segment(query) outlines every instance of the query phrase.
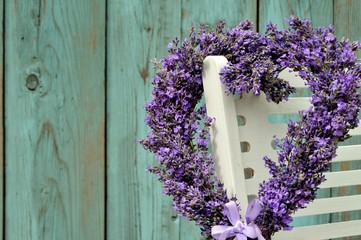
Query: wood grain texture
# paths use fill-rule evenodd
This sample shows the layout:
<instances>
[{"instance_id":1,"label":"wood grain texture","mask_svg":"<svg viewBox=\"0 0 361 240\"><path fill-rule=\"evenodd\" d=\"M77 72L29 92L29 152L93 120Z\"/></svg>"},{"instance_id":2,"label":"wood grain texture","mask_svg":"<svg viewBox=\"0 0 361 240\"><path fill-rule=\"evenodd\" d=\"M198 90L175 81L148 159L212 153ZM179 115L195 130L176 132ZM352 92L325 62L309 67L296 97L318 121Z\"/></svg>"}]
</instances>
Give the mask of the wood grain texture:
<instances>
[{"instance_id":1,"label":"wood grain texture","mask_svg":"<svg viewBox=\"0 0 361 240\"><path fill-rule=\"evenodd\" d=\"M4 67L3 58L3 40L4 32L3 25L4 15L3 2L4 1L0 0L0 239L2 239L3 233L4 219L3 221L4 207L4 183L4 157L3 159L4 153L4 148L3 150L4 144L4 139L3 118L4 114L3 95L3 65Z\"/></svg>"},{"instance_id":2,"label":"wood grain texture","mask_svg":"<svg viewBox=\"0 0 361 240\"><path fill-rule=\"evenodd\" d=\"M361 9L361 1L355 0L334 0L334 24L336 33L339 38L344 37L353 41L361 41L361 17L360 13ZM358 55L360 59L361 54L359 50Z\"/></svg>"},{"instance_id":3,"label":"wood grain texture","mask_svg":"<svg viewBox=\"0 0 361 240\"><path fill-rule=\"evenodd\" d=\"M277 24L280 29L285 29L288 25L284 20L289 18L292 14L301 18L307 18L311 20L313 26L327 26L333 23L333 1L329 0L316 0L318 1L310 0L259 0L259 26L260 32L264 32L266 24L271 21L273 24Z\"/></svg>"},{"instance_id":4,"label":"wood grain texture","mask_svg":"<svg viewBox=\"0 0 361 240\"><path fill-rule=\"evenodd\" d=\"M225 0L221 1L213 0L199 0L195 1L189 0L182 0L182 38L188 37L188 28L195 24L207 25L213 28L219 20L226 20L226 27L233 27L237 25L241 20L251 20L257 27L257 0Z\"/></svg>"},{"instance_id":5,"label":"wood grain texture","mask_svg":"<svg viewBox=\"0 0 361 240\"><path fill-rule=\"evenodd\" d=\"M155 58L159 59L167 55L167 44L176 36L180 36L181 16L181 1L154 0L150 1L135 0L131 1L124 1L108 0L108 38L107 45L108 49L107 88L107 222L107 239L157 240L170 239L179 239L179 220L176 214L171 209L171 199L162 194L161 186L154 175L146 172L147 166L154 164L154 156L143 149L136 141L146 137L149 130L144 124L145 112L143 106L145 102L150 100L151 78L155 73L150 61ZM188 239L196 239L193 235Z\"/></svg>"},{"instance_id":6,"label":"wood grain texture","mask_svg":"<svg viewBox=\"0 0 361 240\"><path fill-rule=\"evenodd\" d=\"M334 20L335 32L339 39L343 37L352 41L361 41L361 17L360 13L361 9L361 1L355 0L334 0ZM332 214L331 219L332 221L349 220L361 219L361 210L349 212L340 213L336 213ZM345 187L337 188L332 190L332 196L341 196L348 195L361 194L361 186L354 186L350 187ZM361 169L361 161L355 161L351 162L346 162L339 164L334 164L332 170L335 171L344 171L356 169ZM361 137L359 136L357 137L353 137L343 144L361 144ZM344 239L353 240L360 239L360 236L355 237L343 238ZM359 58L361 55L360 50L358 53Z\"/></svg>"},{"instance_id":7,"label":"wood grain texture","mask_svg":"<svg viewBox=\"0 0 361 240\"><path fill-rule=\"evenodd\" d=\"M5 8L6 15L5 24L6 29L5 42L6 54L5 59L6 149L6 240L33 239L53 240L57 239L86 240L95 240L104 239L104 119L104 94L105 2L100 0L54 1L29 0L31 1L6 1Z\"/></svg>"},{"instance_id":8,"label":"wood grain texture","mask_svg":"<svg viewBox=\"0 0 361 240\"><path fill-rule=\"evenodd\" d=\"M334 23L336 34L340 37L344 37L353 41L360 41L361 37L361 17L360 13L361 9L361 2L357 0L334 0Z\"/></svg>"},{"instance_id":9,"label":"wood grain texture","mask_svg":"<svg viewBox=\"0 0 361 240\"><path fill-rule=\"evenodd\" d=\"M0 91L0 109L5 109L6 163L6 184L2 174L5 166L2 151L3 142L2 121L4 116L0 113L0 240L5 230L5 240L38 239L102 240L106 231L107 239L152 240L174 239L179 240L201 239L200 231L194 224L179 217L171 209L171 198L163 196L160 184L153 175L145 171L146 167L154 163L154 156L146 152L136 141L144 138L149 129L145 128L143 103L150 99L151 78L154 74L150 60L167 56L167 44L176 36L186 37L188 28L195 22L212 26L220 19L226 19L228 28L236 25L240 20L251 19L262 33L269 20L285 28L284 19L293 14L311 19L314 26L325 26L334 22L337 35L356 41L361 38L361 1L355 0L199 0L136 0L132 1L120 0L68 0L60 1L48 0L0 1L0 19L4 19L6 32L1 28L0 43L0 54L5 40L5 64L0 57L0 86L2 90L3 65L5 73L4 91L5 97L4 108ZM333 215L330 219L344 218L355 219L361 214L353 212L344 214ZM352 194L360 190L347 188L332 191L334 195ZM359 161L352 164L347 163L336 167L342 169L361 168ZM308 225L320 221L320 219L302 219L298 223ZM105 139L107 143L107 176L104 175ZM104 95L105 67L108 78L107 85L107 96ZM107 182L107 201L104 202L105 177ZM104 112L105 96L107 101L107 121ZM105 27L108 31L107 46L105 42ZM6 188L6 199L2 197L5 184ZM109 52L105 66L105 51ZM5 205L6 218L2 219ZM107 215L105 227L105 207ZM104 17L107 10L107 23ZM105 123L108 127L105 134Z\"/></svg>"}]
</instances>

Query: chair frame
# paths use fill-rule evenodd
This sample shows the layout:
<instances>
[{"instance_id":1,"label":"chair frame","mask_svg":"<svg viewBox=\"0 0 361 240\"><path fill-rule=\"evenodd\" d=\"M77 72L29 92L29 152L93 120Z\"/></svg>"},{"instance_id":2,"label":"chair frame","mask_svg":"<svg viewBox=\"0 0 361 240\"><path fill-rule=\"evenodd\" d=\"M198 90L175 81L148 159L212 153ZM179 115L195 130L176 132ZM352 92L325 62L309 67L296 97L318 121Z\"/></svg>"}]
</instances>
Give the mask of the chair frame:
<instances>
[{"instance_id":1,"label":"chair frame","mask_svg":"<svg viewBox=\"0 0 361 240\"><path fill-rule=\"evenodd\" d=\"M220 81L219 72L227 63L227 59L222 56L209 56L204 60L203 69L203 84L208 116L214 117L215 121L210 130L212 151L216 166L216 173L219 179L223 182L229 196L236 196L241 204L241 216L245 215L249 199L257 195L259 183L267 179L269 175L262 159L265 154L275 160L278 153L271 147L271 141L274 134L281 138L286 132L287 128L286 124L272 124L267 119L268 114L279 113L284 114L297 112L310 106L309 98L291 98L287 101L277 104L267 103L263 93L258 97L251 94L243 94L241 100L225 93L225 87ZM273 240L301 240L310 239L310 231L312 235L312 240L317 240L361 235L361 219L351 221L296 227L291 231L283 231L275 234ZM314 215L357 210L361 210L361 194L349 196L317 199L306 208L298 211L294 216L310 216ZM326 173L326 181L319 187L326 188L345 186L361 185L361 170L349 170L351 171ZM339 146L335 162L361 160L361 145ZM297 88L306 88L302 79L286 71L282 77L290 81L291 85ZM246 122L245 126L238 126L237 116L245 116ZM361 135L361 127L350 131L350 135ZM242 152L240 146L241 142L248 144L249 148ZM245 170L251 170L251 176L245 176Z\"/></svg>"}]
</instances>

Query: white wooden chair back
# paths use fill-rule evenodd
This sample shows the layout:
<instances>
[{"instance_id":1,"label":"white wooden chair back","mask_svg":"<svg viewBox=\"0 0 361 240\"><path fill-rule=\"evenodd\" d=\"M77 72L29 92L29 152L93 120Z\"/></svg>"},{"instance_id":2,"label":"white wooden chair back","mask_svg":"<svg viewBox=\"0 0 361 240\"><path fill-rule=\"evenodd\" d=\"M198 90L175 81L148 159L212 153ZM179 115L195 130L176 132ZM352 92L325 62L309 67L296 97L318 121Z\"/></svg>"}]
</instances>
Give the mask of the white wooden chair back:
<instances>
[{"instance_id":1,"label":"white wooden chair back","mask_svg":"<svg viewBox=\"0 0 361 240\"><path fill-rule=\"evenodd\" d=\"M267 102L264 95L257 97L252 94L243 94L241 99L225 94L225 87L221 84L219 74L220 70L227 62L226 58L219 56L210 56L205 59L203 66L203 83L208 115L216 119L211 128L211 136L212 154L216 163L216 173L225 186L229 195L236 195L242 206L241 214L245 217L248 201L257 196L259 184L270 177L268 170L264 167L263 156L268 155L272 160L277 160L277 153L272 144L273 136L282 137L286 134L287 124L273 124L268 120L272 114L295 114L302 109L306 109L310 106L309 98L301 97L291 97L286 101L276 104ZM361 220L354 220L350 221L299 227L295 227L292 231L283 231L275 234L272 240L317 240L361 235ZM315 215L349 211L361 210L361 195L346 196L317 199L306 208L298 211L294 217ZM347 186L361 185L361 170L349 170L351 171L330 172L326 174L327 181L322 184L320 188L329 188ZM352 161L361 160L361 145L351 145L338 148L335 162ZM303 80L293 74L284 71L280 77L288 80L293 87L300 88L305 88ZM349 132L353 135L361 135L361 127Z\"/></svg>"}]
</instances>

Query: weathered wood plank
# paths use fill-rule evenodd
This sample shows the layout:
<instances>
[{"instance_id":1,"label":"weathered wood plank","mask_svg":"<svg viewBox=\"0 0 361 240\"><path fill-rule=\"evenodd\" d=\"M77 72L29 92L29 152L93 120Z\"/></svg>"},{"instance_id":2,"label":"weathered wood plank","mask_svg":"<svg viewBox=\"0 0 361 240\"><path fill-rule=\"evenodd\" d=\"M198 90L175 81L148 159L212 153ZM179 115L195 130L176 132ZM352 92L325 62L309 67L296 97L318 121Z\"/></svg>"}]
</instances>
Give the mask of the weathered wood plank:
<instances>
[{"instance_id":1,"label":"weathered wood plank","mask_svg":"<svg viewBox=\"0 0 361 240\"><path fill-rule=\"evenodd\" d=\"M360 14L361 8L361 1L355 0L334 0L334 23L336 34L340 39L343 37L352 41L361 41L361 18ZM343 196L348 195L361 194L361 186L354 186L352 187L344 187L333 189L332 194L334 196ZM349 220L361 219L361 210L352 212L336 213L332 214L332 221ZM333 169L334 171L358 169L361 169L361 161L352 161L350 162L344 162L340 164L334 164ZM356 137L356 136L348 140L347 143L342 144L361 144L361 140L360 136ZM343 238L353 240L360 239L360 236L357 237ZM358 55L360 58L361 54L359 51Z\"/></svg>"},{"instance_id":2,"label":"weathered wood plank","mask_svg":"<svg viewBox=\"0 0 361 240\"><path fill-rule=\"evenodd\" d=\"M4 194L4 160L3 158L4 154L4 149L3 148L4 144L4 140L3 135L4 137L3 120L4 107L3 102L3 65L4 67L3 58L3 39L4 33L3 24L4 18L3 20L4 15L3 8L3 2L4 1L0 0L0 53L0 239L2 239L3 233L3 228L4 222L3 218L4 204L4 198L3 200Z\"/></svg>"},{"instance_id":3,"label":"weathered wood plank","mask_svg":"<svg viewBox=\"0 0 361 240\"><path fill-rule=\"evenodd\" d=\"M317 1L309 0L300 1L296 0L259 0L259 28L260 32L264 32L266 24L270 22L276 24L280 29L284 29L288 27L288 24L284 20L289 18L292 14L301 18L307 18L311 20L313 26L327 26L333 23L333 1L325 0L321 0ZM319 216L313 216L307 217L295 218L293 225L297 226L304 225L309 225L321 223L326 223L330 220L328 215L321 215ZM325 197L330 195L330 192L323 190L324 191L319 191L318 196L321 197Z\"/></svg>"},{"instance_id":4,"label":"weathered wood plank","mask_svg":"<svg viewBox=\"0 0 361 240\"><path fill-rule=\"evenodd\" d=\"M228 27L233 27L237 25L241 20L250 20L254 23L256 29L257 23L257 0L228 0L218 1L200 0L196 1L188 0L182 0L182 38L188 37L188 28L195 24L207 25L213 28L219 20L225 20Z\"/></svg>"},{"instance_id":5,"label":"weathered wood plank","mask_svg":"<svg viewBox=\"0 0 361 240\"><path fill-rule=\"evenodd\" d=\"M180 1L155 0L145 2L141 0L127 1L108 0L108 41L107 74L108 78L107 85L107 154L108 158L107 171L107 239L141 239L148 240L179 239L179 219L171 209L171 199L162 194L161 186L155 176L145 171L146 167L154 163L153 155L145 151L136 141L144 138L149 130L144 124L145 112L143 108L144 102L150 100L151 76L155 75L150 61L155 58L159 59L167 55L167 45L174 37L180 35L181 9Z\"/></svg>"},{"instance_id":6,"label":"weathered wood plank","mask_svg":"<svg viewBox=\"0 0 361 240\"><path fill-rule=\"evenodd\" d=\"M295 0L259 0L259 26L260 32L264 32L266 24L270 22L277 24L279 28L283 29L289 26L287 24L284 20L289 18L292 14L301 18L307 18L311 20L313 26L327 26L333 23L333 1L327 0L301 0L303 1Z\"/></svg>"},{"instance_id":7,"label":"weathered wood plank","mask_svg":"<svg viewBox=\"0 0 361 240\"><path fill-rule=\"evenodd\" d=\"M5 81L6 129L6 240L31 239L42 239L46 240L65 239L77 240L104 239L104 117L104 90L105 4L103 0L53 1L30 0L32 1L6 1L5 7L6 17L5 21L6 31L5 40L6 56Z\"/></svg>"},{"instance_id":8,"label":"weathered wood plank","mask_svg":"<svg viewBox=\"0 0 361 240\"><path fill-rule=\"evenodd\" d=\"M214 1L202 0L198 1L184 0L182 2L182 38L188 37L188 28L195 24L207 25L213 28L219 20L226 20L226 27L234 27L242 20L250 19L257 28L257 1L253 0L236 0ZM180 239L184 240L197 239L201 239L200 230L194 223L181 218L180 221Z\"/></svg>"},{"instance_id":9,"label":"weathered wood plank","mask_svg":"<svg viewBox=\"0 0 361 240\"><path fill-rule=\"evenodd\" d=\"M361 18L360 14L361 8L361 2L357 0L334 0L334 23L336 34L340 37L344 37L349 39L353 41L360 41L361 37Z\"/></svg>"}]
</instances>

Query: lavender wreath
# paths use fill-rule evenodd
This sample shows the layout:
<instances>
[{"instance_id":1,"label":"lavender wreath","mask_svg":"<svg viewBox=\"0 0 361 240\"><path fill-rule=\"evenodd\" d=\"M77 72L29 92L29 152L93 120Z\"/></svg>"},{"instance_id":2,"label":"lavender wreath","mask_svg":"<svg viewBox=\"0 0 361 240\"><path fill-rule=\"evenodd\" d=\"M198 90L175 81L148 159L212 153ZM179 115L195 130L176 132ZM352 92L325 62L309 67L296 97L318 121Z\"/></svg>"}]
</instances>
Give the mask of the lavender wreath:
<instances>
[{"instance_id":1,"label":"lavender wreath","mask_svg":"<svg viewBox=\"0 0 361 240\"><path fill-rule=\"evenodd\" d=\"M325 179L323 172L329 170L331 161L336 155L337 143L349 137L348 131L357 126L361 99L358 89L361 73L361 67L357 62L356 52L360 46L357 42L350 42L344 39L338 41L335 36L333 27L312 29L310 21L291 16L288 22L290 29L280 30L271 23L267 25L265 34L254 32L251 21L244 21L234 28L225 30L225 23L221 20L214 29L208 31L204 26L197 31L191 27L189 37L181 45L176 37L168 46L169 56L154 64L158 70L152 82L155 86L152 95L152 100L145 105L147 115L145 122L151 129L147 137L140 142L145 148L155 154L159 163L155 166L149 167L149 171L155 174L163 185L164 193L173 197L173 208L189 220L194 221L201 227L203 235L210 240L212 227L219 225L230 225L230 220L225 213L225 205L231 201L237 202L236 196L229 199L222 184L215 175L214 161L208 151L209 127L212 123L212 119L206 116L205 106L199 106L203 91L201 71L204 58L209 55L223 55L228 59L228 63L221 71L221 80L231 94L249 92L258 96L262 90L269 100L278 103L286 98L296 90L285 80L278 78L278 74L285 68L290 68L298 73L312 91L311 108L299 112L301 119L297 122L289 121L286 137L276 140L280 150L276 162L264 156L265 166L269 168L271 178L260 184L258 196L263 208L254 220L265 239L269 239L277 231L290 229L291 214L315 199L317 188Z\"/></svg>"}]
</instances>

